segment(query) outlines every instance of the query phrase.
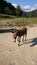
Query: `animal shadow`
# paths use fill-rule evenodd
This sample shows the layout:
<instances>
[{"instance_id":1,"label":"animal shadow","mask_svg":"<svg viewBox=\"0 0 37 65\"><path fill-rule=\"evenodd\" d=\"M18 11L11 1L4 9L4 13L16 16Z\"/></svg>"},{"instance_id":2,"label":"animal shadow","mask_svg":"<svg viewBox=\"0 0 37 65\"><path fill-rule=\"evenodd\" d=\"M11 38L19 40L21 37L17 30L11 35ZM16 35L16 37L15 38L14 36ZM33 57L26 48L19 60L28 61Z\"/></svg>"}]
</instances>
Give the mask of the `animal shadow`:
<instances>
[{"instance_id":1,"label":"animal shadow","mask_svg":"<svg viewBox=\"0 0 37 65\"><path fill-rule=\"evenodd\" d=\"M32 45L29 46L32 47L36 45L37 45L37 38L33 38L31 42L32 42Z\"/></svg>"},{"instance_id":2,"label":"animal shadow","mask_svg":"<svg viewBox=\"0 0 37 65\"><path fill-rule=\"evenodd\" d=\"M37 38L33 38L31 39L27 39L29 40L25 41L21 44L20 45L20 46L26 44L31 44L30 47L32 47L36 45L37 45Z\"/></svg>"},{"instance_id":3,"label":"animal shadow","mask_svg":"<svg viewBox=\"0 0 37 65\"><path fill-rule=\"evenodd\" d=\"M4 29L0 30L0 33L5 33L12 32L12 33L17 29L11 28L13 29Z\"/></svg>"}]
</instances>

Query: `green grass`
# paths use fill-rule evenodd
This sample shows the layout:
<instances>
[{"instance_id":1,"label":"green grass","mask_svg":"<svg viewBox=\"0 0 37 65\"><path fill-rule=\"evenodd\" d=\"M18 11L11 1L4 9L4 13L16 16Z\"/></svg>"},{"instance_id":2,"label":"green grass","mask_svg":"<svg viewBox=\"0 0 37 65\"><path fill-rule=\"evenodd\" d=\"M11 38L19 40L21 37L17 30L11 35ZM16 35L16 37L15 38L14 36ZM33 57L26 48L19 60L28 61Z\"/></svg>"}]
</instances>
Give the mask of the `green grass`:
<instances>
[{"instance_id":1,"label":"green grass","mask_svg":"<svg viewBox=\"0 0 37 65\"><path fill-rule=\"evenodd\" d=\"M15 16L4 14L0 14L0 20L4 19L2 20L11 19L15 19L17 17Z\"/></svg>"},{"instance_id":2,"label":"green grass","mask_svg":"<svg viewBox=\"0 0 37 65\"><path fill-rule=\"evenodd\" d=\"M8 25L7 24L11 26L15 26L16 24L16 26L29 25L37 24L37 17L27 18L23 18L21 17L19 18L15 16L5 15L7 14L3 14L1 15L0 13L0 21L2 21L3 23L2 22L2 26L4 22L6 24L4 25ZM0 24L1 25L1 22Z\"/></svg>"},{"instance_id":3,"label":"green grass","mask_svg":"<svg viewBox=\"0 0 37 65\"><path fill-rule=\"evenodd\" d=\"M13 22L18 26L24 25L28 25L37 24L37 18L15 18L17 19L13 19L12 22Z\"/></svg>"}]
</instances>

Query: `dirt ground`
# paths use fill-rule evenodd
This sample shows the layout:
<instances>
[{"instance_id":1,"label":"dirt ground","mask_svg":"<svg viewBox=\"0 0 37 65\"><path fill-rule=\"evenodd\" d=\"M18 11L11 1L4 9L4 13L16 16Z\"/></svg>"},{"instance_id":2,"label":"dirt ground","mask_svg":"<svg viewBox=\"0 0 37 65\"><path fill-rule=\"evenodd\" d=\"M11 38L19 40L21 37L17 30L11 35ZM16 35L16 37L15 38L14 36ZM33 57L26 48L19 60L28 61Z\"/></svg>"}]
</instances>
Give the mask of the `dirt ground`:
<instances>
[{"instance_id":1,"label":"dirt ground","mask_svg":"<svg viewBox=\"0 0 37 65\"><path fill-rule=\"evenodd\" d=\"M0 65L37 65L37 27L32 27L28 28L28 30L27 35L28 33L27 37L27 41L23 43L24 42L19 43L22 45L20 46L18 46L18 42L14 43L13 42L12 33L11 32L9 33L0 33Z\"/></svg>"}]
</instances>

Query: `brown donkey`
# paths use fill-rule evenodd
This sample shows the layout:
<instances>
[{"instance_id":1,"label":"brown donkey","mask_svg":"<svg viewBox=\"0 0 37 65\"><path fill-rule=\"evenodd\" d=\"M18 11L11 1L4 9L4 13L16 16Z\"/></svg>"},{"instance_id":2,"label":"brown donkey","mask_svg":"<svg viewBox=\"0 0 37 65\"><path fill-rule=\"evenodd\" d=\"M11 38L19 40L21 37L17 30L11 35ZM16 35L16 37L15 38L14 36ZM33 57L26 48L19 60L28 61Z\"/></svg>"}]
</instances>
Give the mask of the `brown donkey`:
<instances>
[{"instance_id":1,"label":"brown donkey","mask_svg":"<svg viewBox=\"0 0 37 65\"><path fill-rule=\"evenodd\" d=\"M27 34L27 29L28 28L24 27L21 29L15 29L13 34L14 42L16 42L16 38L18 37L17 41L18 39L19 43L22 36L23 36L22 42L23 40L24 42L24 38L25 36L25 40L26 42Z\"/></svg>"}]
</instances>

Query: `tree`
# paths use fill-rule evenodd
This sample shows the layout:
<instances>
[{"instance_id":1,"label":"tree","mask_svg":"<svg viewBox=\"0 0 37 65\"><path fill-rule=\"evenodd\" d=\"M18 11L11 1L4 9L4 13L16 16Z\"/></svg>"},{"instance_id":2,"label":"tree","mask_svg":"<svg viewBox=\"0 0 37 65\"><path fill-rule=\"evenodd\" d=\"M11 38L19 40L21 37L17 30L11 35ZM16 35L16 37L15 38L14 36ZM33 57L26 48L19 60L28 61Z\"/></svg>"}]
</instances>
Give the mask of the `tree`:
<instances>
[{"instance_id":1,"label":"tree","mask_svg":"<svg viewBox=\"0 0 37 65\"><path fill-rule=\"evenodd\" d=\"M21 16L21 7L18 5L16 9L16 14L17 16Z\"/></svg>"}]
</instances>

